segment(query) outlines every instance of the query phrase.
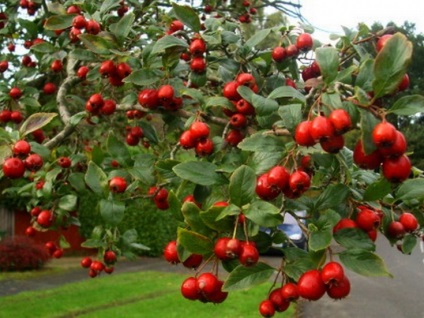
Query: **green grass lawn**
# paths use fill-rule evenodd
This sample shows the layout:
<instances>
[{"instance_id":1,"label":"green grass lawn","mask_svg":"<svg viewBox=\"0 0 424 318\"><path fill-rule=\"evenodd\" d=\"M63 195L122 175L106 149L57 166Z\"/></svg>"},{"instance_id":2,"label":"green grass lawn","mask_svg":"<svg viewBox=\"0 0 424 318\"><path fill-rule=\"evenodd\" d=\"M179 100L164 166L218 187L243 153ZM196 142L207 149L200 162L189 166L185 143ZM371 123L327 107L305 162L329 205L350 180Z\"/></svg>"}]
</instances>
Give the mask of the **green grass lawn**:
<instances>
[{"instance_id":1,"label":"green grass lawn","mask_svg":"<svg viewBox=\"0 0 424 318\"><path fill-rule=\"evenodd\" d=\"M59 288L22 293L17 295L0 298L0 317L15 317L19 318L32 317L64 317L106 317L179 318L185 317L206 318L236 318L259 317L258 308L259 303L266 297L270 284L266 283L246 291L231 292L225 302L218 305L187 300L180 295L180 285L187 275L157 272L137 272L106 276L64 285ZM294 317L295 306L291 306L286 313L275 315L279 317Z\"/></svg>"}]
</instances>

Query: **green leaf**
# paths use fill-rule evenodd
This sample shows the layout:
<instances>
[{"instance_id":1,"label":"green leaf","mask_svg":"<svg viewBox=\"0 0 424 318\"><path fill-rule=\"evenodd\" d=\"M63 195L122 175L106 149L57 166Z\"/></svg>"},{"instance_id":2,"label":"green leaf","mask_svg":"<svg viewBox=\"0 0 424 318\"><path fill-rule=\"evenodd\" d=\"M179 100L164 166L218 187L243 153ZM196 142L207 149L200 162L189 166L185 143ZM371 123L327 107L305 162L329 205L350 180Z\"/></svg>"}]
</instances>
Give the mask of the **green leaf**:
<instances>
[{"instance_id":1,"label":"green leaf","mask_svg":"<svg viewBox=\"0 0 424 318\"><path fill-rule=\"evenodd\" d=\"M318 251L322 250L326 248L330 245L332 238L332 228L330 227L323 227L323 228L312 231L311 232L308 243L309 249L313 251Z\"/></svg>"},{"instance_id":2,"label":"green leaf","mask_svg":"<svg viewBox=\"0 0 424 318\"><path fill-rule=\"evenodd\" d=\"M285 259L284 273L296 281L297 281L303 273L310 269L315 268L316 266L312 259L310 255L307 251L300 249L296 247L286 247L282 249Z\"/></svg>"},{"instance_id":3,"label":"green leaf","mask_svg":"<svg viewBox=\"0 0 424 318\"><path fill-rule=\"evenodd\" d=\"M374 60L370 58L369 58L362 62L360 66L358 75L355 82L356 86L358 86L364 91L371 91L372 89L372 82L374 78L373 68Z\"/></svg>"},{"instance_id":4,"label":"green leaf","mask_svg":"<svg viewBox=\"0 0 424 318\"><path fill-rule=\"evenodd\" d=\"M238 144L238 148L246 151L261 152L283 152L285 149L285 145L283 140L274 135L264 134L260 132L245 138Z\"/></svg>"},{"instance_id":5,"label":"green leaf","mask_svg":"<svg viewBox=\"0 0 424 318\"><path fill-rule=\"evenodd\" d=\"M115 133L110 133L107 140L107 151L111 156L112 157L120 163L127 163L130 161L131 157L129 151L127 147L122 141L118 140L114 134Z\"/></svg>"},{"instance_id":6,"label":"green leaf","mask_svg":"<svg viewBox=\"0 0 424 318\"><path fill-rule=\"evenodd\" d=\"M130 229L126 231L125 231L122 237L123 240L126 245L130 245L136 242L138 237L138 234L136 230L134 229Z\"/></svg>"},{"instance_id":7,"label":"green leaf","mask_svg":"<svg viewBox=\"0 0 424 318\"><path fill-rule=\"evenodd\" d=\"M135 16L133 12L128 12L130 13L125 14L118 22L110 25L110 30L117 38L120 42L121 43L123 43L130 32L133 26L135 20Z\"/></svg>"},{"instance_id":8,"label":"green leaf","mask_svg":"<svg viewBox=\"0 0 424 318\"><path fill-rule=\"evenodd\" d=\"M403 238L402 245L402 252L405 254L411 254L417 244L418 240L416 236L409 234Z\"/></svg>"},{"instance_id":9,"label":"green leaf","mask_svg":"<svg viewBox=\"0 0 424 318\"><path fill-rule=\"evenodd\" d=\"M47 42L42 42L35 45L31 46L31 51L43 53L52 53L56 51L56 48L51 44Z\"/></svg>"},{"instance_id":10,"label":"green leaf","mask_svg":"<svg viewBox=\"0 0 424 318\"><path fill-rule=\"evenodd\" d=\"M151 54L156 54L163 53L166 49L175 47L182 48L180 49L188 48L188 46L187 42L174 36L170 35L166 35L158 40L154 45L152 49Z\"/></svg>"},{"instance_id":11,"label":"green leaf","mask_svg":"<svg viewBox=\"0 0 424 318\"><path fill-rule=\"evenodd\" d=\"M193 231L187 230L182 228L178 228L177 233L177 239L178 243L191 252L197 254L205 255L210 254L214 247L214 243L207 237Z\"/></svg>"},{"instance_id":12,"label":"green leaf","mask_svg":"<svg viewBox=\"0 0 424 318\"><path fill-rule=\"evenodd\" d=\"M78 125L81 120L87 117L87 112L85 111L74 114L70 119L69 122L72 126L74 126Z\"/></svg>"},{"instance_id":13,"label":"green leaf","mask_svg":"<svg viewBox=\"0 0 424 318\"><path fill-rule=\"evenodd\" d=\"M58 204L58 207L66 211L73 211L76 209L77 205L77 201L78 199L76 195L69 194L61 197Z\"/></svg>"},{"instance_id":14,"label":"green leaf","mask_svg":"<svg viewBox=\"0 0 424 318\"><path fill-rule=\"evenodd\" d=\"M256 175L262 174L263 173L267 171L274 166L278 164L282 157L282 153L280 152L255 152L251 158L251 162L249 162L249 166L251 166L254 170Z\"/></svg>"},{"instance_id":15,"label":"green leaf","mask_svg":"<svg viewBox=\"0 0 424 318\"><path fill-rule=\"evenodd\" d=\"M200 216L200 210L197 206L197 205L192 202L185 202L182 206L181 211L184 217L185 222L189 225L192 230L199 233L200 234L204 235L208 235L212 232L211 231L205 224Z\"/></svg>"},{"instance_id":16,"label":"green leaf","mask_svg":"<svg viewBox=\"0 0 424 318\"><path fill-rule=\"evenodd\" d=\"M26 119L20 128L20 133L23 137L24 136L30 133L43 127L52 121L57 115L57 113L34 113Z\"/></svg>"},{"instance_id":17,"label":"green leaf","mask_svg":"<svg viewBox=\"0 0 424 318\"><path fill-rule=\"evenodd\" d=\"M396 200L406 201L411 200L417 200L422 201L424 198L424 179L420 178L415 178L417 179L409 179L403 182L399 188L396 193Z\"/></svg>"},{"instance_id":18,"label":"green leaf","mask_svg":"<svg viewBox=\"0 0 424 318\"><path fill-rule=\"evenodd\" d=\"M101 2L103 3L102 4L100 8L100 14L102 15L109 12L110 11L116 8L119 8L120 4L115 0L106 0Z\"/></svg>"},{"instance_id":19,"label":"green leaf","mask_svg":"<svg viewBox=\"0 0 424 318\"><path fill-rule=\"evenodd\" d=\"M278 111L279 116L282 118L284 125L290 132L294 133L295 130L297 126L302 120L302 105L300 104L292 104L288 105L285 105L280 107Z\"/></svg>"},{"instance_id":20,"label":"green leaf","mask_svg":"<svg viewBox=\"0 0 424 318\"><path fill-rule=\"evenodd\" d=\"M360 109L361 121L360 119L362 145L363 145L365 153L369 154L376 150L376 147L372 139L372 132L377 123L379 123L379 122L372 113L366 110L362 109Z\"/></svg>"},{"instance_id":21,"label":"green leaf","mask_svg":"<svg viewBox=\"0 0 424 318\"><path fill-rule=\"evenodd\" d=\"M407 70L407 68L410 63L412 55L412 43L407 40L406 36L401 33L397 33L388 39L384 46L378 54L374 62L374 71L375 77L372 85L375 99L391 93L395 91Z\"/></svg>"},{"instance_id":22,"label":"green leaf","mask_svg":"<svg viewBox=\"0 0 424 318\"><path fill-rule=\"evenodd\" d=\"M257 32L251 37L246 41L245 46L251 49L253 48L264 40L270 34L271 30L272 29L264 29Z\"/></svg>"},{"instance_id":23,"label":"green leaf","mask_svg":"<svg viewBox=\"0 0 424 318\"><path fill-rule=\"evenodd\" d=\"M95 248L106 247L106 243L101 240L97 239L88 239L80 245L82 246L80 247L89 248Z\"/></svg>"},{"instance_id":24,"label":"green leaf","mask_svg":"<svg viewBox=\"0 0 424 318\"><path fill-rule=\"evenodd\" d=\"M187 180L200 185L208 186L222 183L222 179L216 171L218 167L212 163L208 162L188 161L190 162L185 162L175 165L172 170L174 171L177 176L185 180Z\"/></svg>"},{"instance_id":25,"label":"green leaf","mask_svg":"<svg viewBox=\"0 0 424 318\"><path fill-rule=\"evenodd\" d=\"M241 265L237 266L229 275L223 286L223 290L228 291L243 290L265 282L271 278L276 269L267 264L262 262L258 262L255 266L250 267L246 267Z\"/></svg>"},{"instance_id":26,"label":"green leaf","mask_svg":"<svg viewBox=\"0 0 424 318\"><path fill-rule=\"evenodd\" d=\"M206 105L207 109L209 107L222 107L231 109L234 107L233 105L226 97L214 96L215 97L209 97L207 100Z\"/></svg>"},{"instance_id":27,"label":"green leaf","mask_svg":"<svg viewBox=\"0 0 424 318\"><path fill-rule=\"evenodd\" d=\"M339 255L341 262L349 269L361 275L366 276L386 276L393 277L388 271L385 265L383 260L377 255L369 251L356 248L342 251Z\"/></svg>"},{"instance_id":28,"label":"green leaf","mask_svg":"<svg viewBox=\"0 0 424 318\"><path fill-rule=\"evenodd\" d=\"M411 95L409 96L405 96L397 100L392 107L391 106L388 112L389 113L393 113L400 116L409 116L414 115L421 112L424 112L424 96L420 95Z\"/></svg>"},{"instance_id":29,"label":"green leaf","mask_svg":"<svg viewBox=\"0 0 424 318\"><path fill-rule=\"evenodd\" d=\"M384 178L381 179L376 181L371 184L368 185L365 191L364 196L364 200L367 201L374 201L383 199L386 195L390 193L392 188L391 183Z\"/></svg>"},{"instance_id":30,"label":"green leaf","mask_svg":"<svg viewBox=\"0 0 424 318\"><path fill-rule=\"evenodd\" d=\"M290 86L280 86L272 91L269 95L268 98L273 99L283 98L287 98L292 99L303 104L307 103L306 102L306 97L296 89Z\"/></svg>"},{"instance_id":31,"label":"green leaf","mask_svg":"<svg viewBox=\"0 0 424 318\"><path fill-rule=\"evenodd\" d=\"M334 184L336 185L331 185L325 188L325 190L320 194L315 203L315 210L323 210L332 208L335 209L346 200L350 193L349 187L343 184Z\"/></svg>"},{"instance_id":32,"label":"green leaf","mask_svg":"<svg viewBox=\"0 0 424 318\"><path fill-rule=\"evenodd\" d=\"M185 25L195 32L199 32L201 29L201 25L198 14L192 7L185 5L179 5L173 1L172 6L174 11L177 18Z\"/></svg>"},{"instance_id":33,"label":"green leaf","mask_svg":"<svg viewBox=\"0 0 424 318\"><path fill-rule=\"evenodd\" d=\"M142 69L140 70L136 70L134 71L128 76L124 79L124 82L128 83L132 83L136 85L143 86L148 86L153 84L160 80L162 77L162 72L158 70L146 69Z\"/></svg>"},{"instance_id":34,"label":"green leaf","mask_svg":"<svg viewBox=\"0 0 424 318\"><path fill-rule=\"evenodd\" d=\"M270 203L263 201L254 201L244 212L245 216L252 221L260 226L267 227L273 227L279 225L283 223L283 217L280 213L280 209Z\"/></svg>"},{"instance_id":35,"label":"green leaf","mask_svg":"<svg viewBox=\"0 0 424 318\"><path fill-rule=\"evenodd\" d=\"M63 15L54 15L48 18L44 24L44 28L48 30L61 30L66 29L72 26L72 22L76 15L77 14L67 14Z\"/></svg>"},{"instance_id":36,"label":"green leaf","mask_svg":"<svg viewBox=\"0 0 424 318\"><path fill-rule=\"evenodd\" d=\"M84 174L82 173L71 173L68 177L68 181L73 188L78 192L82 192L86 189L86 185L84 181Z\"/></svg>"},{"instance_id":37,"label":"green leaf","mask_svg":"<svg viewBox=\"0 0 424 318\"><path fill-rule=\"evenodd\" d=\"M158 144L159 142L159 138L158 138L156 130L154 126L147 122L143 121L139 121L138 124L142 129L144 134L144 137L148 139L151 143Z\"/></svg>"},{"instance_id":38,"label":"green leaf","mask_svg":"<svg viewBox=\"0 0 424 318\"><path fill-rule=\"evenodd\" d=\"M333 82L336 78L338 73L339 63L339 54L336 48L332 47L320 47L315 50L316 60L319 66L324 82L328 85Z\"/></svg>"},{"instance_id":39,"label":"green leaf","mask_svg":"<svg viewBox=\"0 0 424 318\"><path fill-rule=\"evenodd\" d=\"M204 224L208 226L209 228L220 232L224 232L226 231L230 232L234 227L234 219L230 218L224 218L218 219L219 215L220 216L223 209L222 207L216 207L212 206L206 211L201 211L200 213L200 217Z\"/></svg>"},{"instance_id":40,"label":"green leaf","mask_svg":"<svg viewBox=\"0 0 424 318\"><path fill-rule=\"evenodd\" d=\"M180 163L179 161L170 159L165 159L167 160L158 161L155 166L156 169L161 176L163 178L166 180L170 180L178 178L174 171L173 170L174 167Z\"/></svg>"},{"instance_id":41,"label":"green leaf","mask_svg":"<svg viewBox=\"0 0 424 318\"><path fill-rule=\"evenodd\" d=\"M110 37L103 37L98 35L88 34L82 34L78 37L83 43L86 47L86 48L94 53L102 55L109 55L111 49L116 49L117 47L116 43L112 41Z\"/></svg>"},{"instance_id":42,"label":"green leaf","mask_svg":"<svg viewBox=\"0 0 424 318\"><path fill-rule=\"evenodd\" d=\"M92 191L98 195L102 195L104 190L107 186L107 176L101 168L94 163L95 162L90 161L88 165L88 166L84 179L86 183Z\"/></svg>"},{"instance_id":43,"label":"green leaf","mask_svg":"<svg viewBox=\"0 0 424 318\"><path fill-rule=\"evenodd\" d=\"M124 202L122 202L114 200L100 200L99 205L100 213L105 222L113 226L115 226L121 222L123 220L125 212L126 207Z\"/></svg>"},{"instance_id":44,"label":"green leaf","mask_svg":"<svg viewBox=\"0 0 424 318\"><path fill-rule=\"evenodd\" d=\"M352 249L357 248L370 251L375 251L375 244L364 231L358 228L343 228L334 233L334 237L335 241L345 248L348 249Z\"/></svg>"},{"instance_id":45,"label":"green leaf","mask_svg":"<svg viewBox=\"0 0 424 318\"><path fill-rule=\"evenodd\" d=\"M70 50L69 56L73 58L74 59L82 61L94 61L96 60L96 56L93 52L85 50L86 49L76 48L71 51Z\"/></svg>"},{"instance_id":46,"label":"green leaf","mask_svg":"<svg viewBox=\"0 0 424 318\"><path fill-rule=\"evenodd\" d=\"M250 202L255 196L256 178L255 172L249 167L245 165L242 165L234 171L230 178L229 190L230 202L240 207Z\"/></svg>"},{"instance_id":47,"label":"green leaf","mask_svg":"<svg viewBox=\"0 0 424 318\"><path fill-rule=\"evenodd\" d=\"M62 249L66 249L71 247L69 243L66 239L64 235L61 235L59 239L59 245Z\"/></svg>"}]
</instances>

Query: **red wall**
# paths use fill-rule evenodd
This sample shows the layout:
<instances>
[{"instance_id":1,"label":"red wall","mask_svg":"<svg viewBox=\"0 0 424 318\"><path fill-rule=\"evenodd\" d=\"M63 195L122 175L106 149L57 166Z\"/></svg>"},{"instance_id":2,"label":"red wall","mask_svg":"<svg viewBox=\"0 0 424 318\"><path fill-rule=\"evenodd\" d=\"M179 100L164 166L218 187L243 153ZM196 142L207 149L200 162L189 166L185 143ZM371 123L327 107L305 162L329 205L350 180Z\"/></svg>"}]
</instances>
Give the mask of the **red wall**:
<instances>
[{"instance_id":1,"label":"red wall","mask_svg":"<svg viewBox=\"0 0 424 318\"><path fill-rule=\"evenodd\" d=\"M71 246L72 251L82 252L83 251L88 251L90 250L81 247L80 244L86 240L79 235L78 226L71 225L68 230L37 232L35 236L32 237L35 241L41 243L45 243L48 241L53 241L59 243L60 236L63 235ZM25 229L32 224L30 222L31 218L30 214L25 211L15 211L15 235L25 235Z\"/></svg>"}]
</instances>

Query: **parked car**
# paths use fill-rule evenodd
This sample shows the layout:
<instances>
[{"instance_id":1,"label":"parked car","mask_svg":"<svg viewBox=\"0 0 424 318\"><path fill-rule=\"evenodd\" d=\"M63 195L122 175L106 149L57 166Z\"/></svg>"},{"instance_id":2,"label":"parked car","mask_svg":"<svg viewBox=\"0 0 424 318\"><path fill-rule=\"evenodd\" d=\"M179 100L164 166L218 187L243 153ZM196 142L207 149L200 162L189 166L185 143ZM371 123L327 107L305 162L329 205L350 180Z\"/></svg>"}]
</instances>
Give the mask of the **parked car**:
<instances>
[{"instance_id":1,"label":"parked car","mask_svg":"<svg viewBox=\"0 0 424 318\"><path fill-rule=\"evenodd\" d=\"M298 247L302 249L307 249L307 242L306 237L295 218L291 215L285 212L284 218L284 222L276 227L281 231ZM287 243L277 244L273 243L272 247L262 254L269 255L282 254L281 248L287 246ZM303 218L302 221L305 225L306 223L304 218L306 215L306 211L297 211L296 215ZM260 229L270 235L270 229Z\"/></svg>"}]
</instances>

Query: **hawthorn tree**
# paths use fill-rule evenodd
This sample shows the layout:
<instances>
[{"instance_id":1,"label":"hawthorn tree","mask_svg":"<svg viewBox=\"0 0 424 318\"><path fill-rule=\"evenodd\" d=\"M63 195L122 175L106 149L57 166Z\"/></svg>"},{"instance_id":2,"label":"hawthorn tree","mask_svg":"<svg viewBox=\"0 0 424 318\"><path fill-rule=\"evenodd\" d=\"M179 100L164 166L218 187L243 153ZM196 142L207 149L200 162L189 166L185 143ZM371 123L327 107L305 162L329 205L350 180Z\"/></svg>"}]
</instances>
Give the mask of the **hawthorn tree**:
<instances>
[{"instance_id":1,"label":"hawthorn tree","mask_svg":"<svg viewBox=\"0 0 424 318\"><path fill-rule=\"evenodd\" d=\"M7 0L0 5L0 93L0 150L2 202L23 202L32 219L27 230L28 236L78 223L79 196L90 195L102 219L82 246L99 250L97 259L84 258L81 263L93 278L103 272L111 273L119 256L131 257L147 247L138 241L135 229L120 233L117 226L125 219L127 203L152 200L158 211L176 219L179 225L175 240L166 245L163 257L171 263L197 269L195 274L182 282L181 291L184 298L216 303L224 302L229 292L263 283L277 273L270 292L259 305L260 315L268 317L285 310L299 298L318 300L326 293L337 300L349 294L350 284L343 267L368 276L389 275L383 261L375 252L376 236L383 236L402 253L409 254L423 235L424 180L422 172L411 165L404 135L386 120L386 116L409 116L424 110L424 98L419 95L395 95L409 87L408 68L414 48L405 35L385 29L374 32L364 24L356 30L347 29L331 44L323 44L313 38L311 29L305 26L292 26L284 18L279 25L266 27L264 9L271 6L288 14L298 9L283 1L204 1L200 4L163 1L47 1ZM294 216L307 239L307 249L297 248L279 227L286 215ZM283 244L281 266L275 268L260 260L260 253L275 244ZM54 257L61 257L67 241L61 239L46 246ZM344 143L346 136L356 136L355 146L350 149ZM297 211L306 211L306 217L299 217ZM212 270L205 270L205 264L212 264ZM221 265L227 273L217 273Z\"/></svg>"}]
</instances>

